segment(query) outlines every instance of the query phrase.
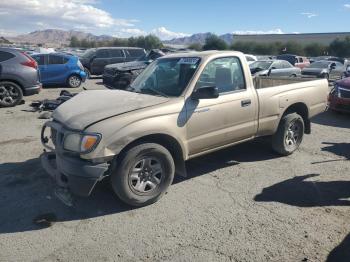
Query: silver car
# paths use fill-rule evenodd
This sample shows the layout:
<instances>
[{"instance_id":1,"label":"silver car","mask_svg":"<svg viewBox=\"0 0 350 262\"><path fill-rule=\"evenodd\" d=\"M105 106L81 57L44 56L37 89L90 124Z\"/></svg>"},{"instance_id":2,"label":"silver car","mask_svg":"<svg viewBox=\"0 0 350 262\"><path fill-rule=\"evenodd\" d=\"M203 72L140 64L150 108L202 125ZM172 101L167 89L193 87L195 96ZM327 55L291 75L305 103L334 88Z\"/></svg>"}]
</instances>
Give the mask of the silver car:
<instances>
[{"instance_id":1,"label":"silver car","mask_svg":"<svg viewBox=\"0 0 350 262\"><path fill-rule=\"evenodd\" d=\"M288 77L297 77L301 75L301 69L295 67L287 61L281 60L265 60L261 61L257 61L251 64L250 63L250 68L252 76L267 76Z\"/></svg>"},{"instance_id":2,"label":"silver car","mask_svg":"<svg viewBox=\"0 0 350 262\"><path fill-rule=\"evenodd\" d=\"M22 101L23 95L32 95L40 92L42 87L39 76L38 66L35 60L25 53L15 49L7 48L0 48L0 107L9 107L14 106L18 104Z\"/></svg>"}]
</instances>

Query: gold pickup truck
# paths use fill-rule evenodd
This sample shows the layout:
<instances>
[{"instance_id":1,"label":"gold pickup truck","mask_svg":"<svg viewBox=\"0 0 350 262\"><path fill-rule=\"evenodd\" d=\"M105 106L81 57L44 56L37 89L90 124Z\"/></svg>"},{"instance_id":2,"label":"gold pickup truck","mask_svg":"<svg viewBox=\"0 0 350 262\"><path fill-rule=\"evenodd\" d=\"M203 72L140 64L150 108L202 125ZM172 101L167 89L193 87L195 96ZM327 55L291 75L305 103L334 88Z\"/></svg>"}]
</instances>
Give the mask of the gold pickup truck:
<instances>
[{"instance_id":1,"label":"gold pickup truck","mask_svg":"<svg viewBox=\"0 0 350 262\"><path fill-rule=\"evenodd\" d=\"M311 134L310 118L324 111L326 107L328 91L328 80L315 80L295 78L252 78L248 64L242 53L227 51L201 52L169 55L158 59L148 66L126 90L103 90L85 91L63 104L54 111L51 121L44 124L41 137L43 145L48 149L41 157L43 167L55 180L61 189L82 196L89 196L96 184L107 176L111 177L111 184L118 197L129 205L142 206L153 203L161 197L171 184L175 175L186 176L185 161L214 151L263 136L270 136L273 150L282 155L288 155L297 150L302 141L304 133Z\"/></svg>"}]
</instances>

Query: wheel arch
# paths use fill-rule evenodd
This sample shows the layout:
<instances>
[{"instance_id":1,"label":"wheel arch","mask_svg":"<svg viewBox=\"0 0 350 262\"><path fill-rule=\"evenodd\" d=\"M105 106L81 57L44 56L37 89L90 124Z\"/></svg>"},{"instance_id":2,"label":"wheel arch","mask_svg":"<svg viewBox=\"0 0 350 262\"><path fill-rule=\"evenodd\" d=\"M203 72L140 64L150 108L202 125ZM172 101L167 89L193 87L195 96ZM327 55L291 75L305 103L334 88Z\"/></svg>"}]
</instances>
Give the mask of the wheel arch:
<instances>
[{"instance_id":1,"label":"wheel arch","mask_svg":"<svg viewBox=\"0 0 350 262\"><path fill-rule=\"evenodd\" d=\"M3 82L11 82L17 84L21 89L23 93L24 96L26 93L25 89L21 83L19 81L11 79L0 79L0 83Z\"/></svg>"},{"instance_id":2,"label":"wheel arch","mask_svg":"<svg viewBox=\"0 0 350 262\"><path fill-rule=\"evenodd\" d=\"M309 118L309 110L306 104L301 102L297 103L296 103L289 106L284 112L281 119L286 115L288 114L295 113L299 114L303 119L305 126L305 132L306 134L310 134L311 132L311 122Z\"/></svg>"},{"instance_id":3,"label":"wheel arch","mask_svg":"<svg viewBox=\"0 0 350 262\"><path fill-rule=\"evenodd\" d=\"M186 172L185 163L185 151L183 147L179 141L171 135L158 133L159 134L152 134L143 136L134 140L125 146L123 148L120 152L117 157L117 164L118 162L118 158L125 152L136 145L143 143L154 143L159 144L166 148L171 154L174 160L176 173L177 175L185 177L187 176Z\"/></svg>"}]
</instances>

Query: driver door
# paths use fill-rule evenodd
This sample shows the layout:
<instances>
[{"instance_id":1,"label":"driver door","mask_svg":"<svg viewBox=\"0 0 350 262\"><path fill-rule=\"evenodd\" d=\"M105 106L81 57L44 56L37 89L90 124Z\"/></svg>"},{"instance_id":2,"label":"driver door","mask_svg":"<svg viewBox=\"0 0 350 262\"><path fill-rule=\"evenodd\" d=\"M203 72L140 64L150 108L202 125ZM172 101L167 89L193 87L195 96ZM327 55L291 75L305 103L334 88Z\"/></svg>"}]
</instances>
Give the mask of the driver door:
<instances>
[{"instance_id":1,"label":"driver door","mask_svg":"<svg viewBox=\"0 0 350 262\"><path fill-rule=\"evenodd\" d=\"M256 94L252 90L247 88L240 60L236 57L228 57L215 59L208 63L206 67L203 71L196 85L195 89L207 86L217 86L219 93L219 97L215 99L207 99L195 100L189 97L185 104L187 116L187 122L186 126L189 151L189 155L194 155L205 151L253 137L257 129L257 120Z\"/></svg>"}]
</instances>

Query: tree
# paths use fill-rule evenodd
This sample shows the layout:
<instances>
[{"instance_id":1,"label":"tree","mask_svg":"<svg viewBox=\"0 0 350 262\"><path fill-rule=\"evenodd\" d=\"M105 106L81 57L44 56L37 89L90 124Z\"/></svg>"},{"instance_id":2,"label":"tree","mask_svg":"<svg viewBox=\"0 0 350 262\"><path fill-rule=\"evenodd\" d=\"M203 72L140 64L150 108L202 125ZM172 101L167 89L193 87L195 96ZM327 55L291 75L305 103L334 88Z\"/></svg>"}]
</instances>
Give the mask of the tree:
<instances>
[{"instance_id":1,"label":"tree","mask_svg":"<svg viewBox=\"0 0 350 262\"><path fill-rule=\"evenodd\" d=\"M201 51L203 47L200 43L194 43L190 45L189 44L188 49L189 49L197 51Z\"/></svg>"},{"instance_id":2,"label":"tree","mask_svg":"<svg viewBox=\"0 0 350 262\"><path fill-rule=\"evenodd\" d=\"M313 57L324 55L327 53L327 46L322 45L317 43L311 43L313 44L309 44L304 47L305 55Z\"/></svg>"},{"instance_id":3,"label":"tree","mask_svg":"<svg viewBox=\"0 0 350 262\"><path fill-rule=\"evenodd\" d=\"M343 40L337 39L332 42L329 47L329 50L330 54L340 57L350 57L350 37L347 37Z\"/></svg>"},{"instance_id":4,"label":"tree","mask_svg":"<svg viewBox=\"0 0 350 262\"><path fill-rule=\"evenodd\" d=\"M212 34L206 38L205 43L203 47L203 50L227 50L228 48L228 47L227 43L216 35L214 34Z\"/></svg>"},{"instance_id":5,"label":"tree","mask_svg":"<svg viewBox=\"0 0 350 262\"><path fill-rule=\"evenodd\" d=\"M80 42L76 36L72 36L70 40L70 47L78 47L80 46Z\"/></svg>"}]
</instances>

